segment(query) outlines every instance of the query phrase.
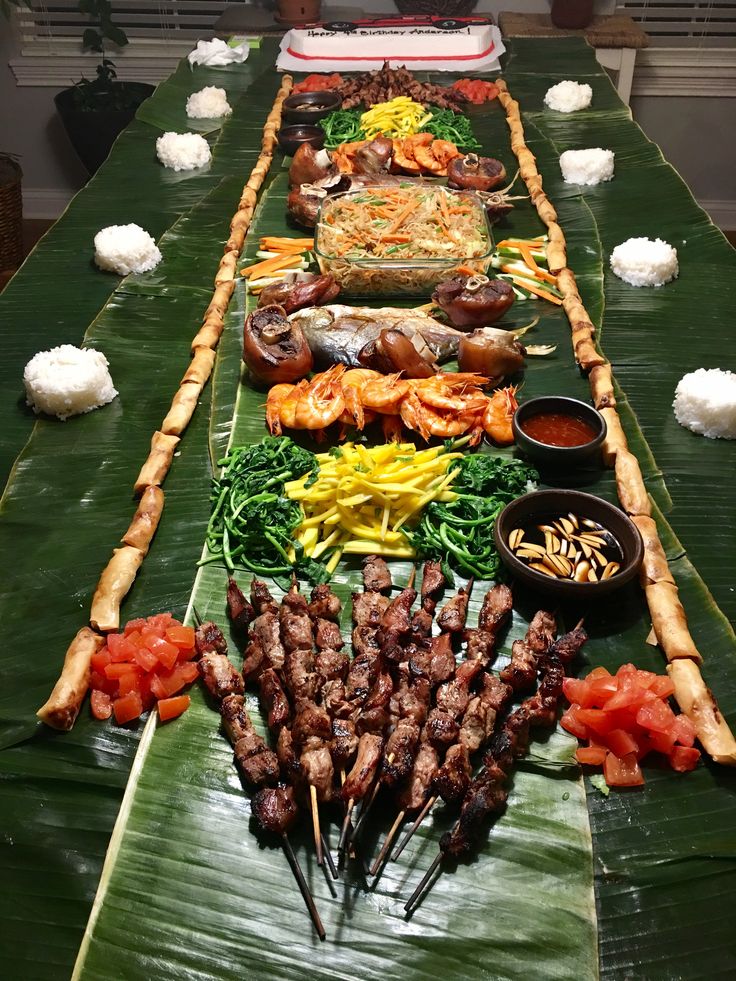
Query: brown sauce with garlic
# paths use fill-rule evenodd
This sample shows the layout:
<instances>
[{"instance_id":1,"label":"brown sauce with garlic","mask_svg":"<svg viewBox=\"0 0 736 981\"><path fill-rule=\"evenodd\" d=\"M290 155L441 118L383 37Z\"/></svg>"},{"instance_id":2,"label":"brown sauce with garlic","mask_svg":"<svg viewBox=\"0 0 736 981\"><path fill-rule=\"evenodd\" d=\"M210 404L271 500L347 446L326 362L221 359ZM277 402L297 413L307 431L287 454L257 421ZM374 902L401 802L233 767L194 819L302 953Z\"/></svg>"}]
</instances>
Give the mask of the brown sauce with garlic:
<instances>
[{"instance_id":1,"label":"brown sauce with garlic","mask_svg":"<svg viewBox=\"0 0 736 981\"><path fill-rule=\"evenodd\" d=\"M594 427L579 417L570 414L557 412L535 414L521 422L520 427L526 435L546 445L569 448L583 445L592 441L598 434Z\"/></svg>"}]
</instances>

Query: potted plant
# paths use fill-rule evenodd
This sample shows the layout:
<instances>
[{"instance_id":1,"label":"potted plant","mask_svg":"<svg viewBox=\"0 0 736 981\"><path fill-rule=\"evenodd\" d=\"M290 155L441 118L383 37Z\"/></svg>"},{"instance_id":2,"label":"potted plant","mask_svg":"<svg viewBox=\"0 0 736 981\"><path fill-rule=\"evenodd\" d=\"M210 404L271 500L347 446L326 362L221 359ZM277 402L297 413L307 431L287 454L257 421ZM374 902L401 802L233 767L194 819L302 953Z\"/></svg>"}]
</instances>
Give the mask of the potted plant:
<instances>
[{"instance_id":1,"label":"potted plant","mask_svg":"<svg viewBox=\"0 0 736 981\"><path fill-rule=\"evenodd\" d=\"M106 42L121 48L129 42L125 32L112 22L112 9L109 0L79 0L78 9L90 17L91 25L83 32L82 49L98 52L102 57L94 79L82 78L74 85L57 93L54 99L57 109L75 150L90 174L94 173L106 158L116 138L133 118L138 107L154 90L154 86L145 83L116 81L115 63L106 56Z\"/></svg>"}]
</instances>

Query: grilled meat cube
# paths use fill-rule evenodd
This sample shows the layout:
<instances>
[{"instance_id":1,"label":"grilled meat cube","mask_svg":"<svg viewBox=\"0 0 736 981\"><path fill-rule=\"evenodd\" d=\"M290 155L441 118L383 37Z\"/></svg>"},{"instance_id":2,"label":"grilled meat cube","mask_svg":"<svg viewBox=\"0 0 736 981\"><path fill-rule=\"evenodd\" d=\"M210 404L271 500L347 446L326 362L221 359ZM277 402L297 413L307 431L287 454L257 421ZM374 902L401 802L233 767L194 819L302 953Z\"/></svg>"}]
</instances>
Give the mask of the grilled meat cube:
<instances>
[{"instance_id":1,"label":"grilled meat cube","mask_svg":"<svg viewBox=\"0 0 736 981\"><path fill-rule=\"evenodd\" d=\"M564 666L571 662L588 639L588 635L582 627L576 627L553 642L549 648L548 655L559 659Z\"/></svg>"},{"instance_id":2,"label":"grilled meat cube","mask_svg":"<svg viewBox=\"0 0 736 981\"><path fill-rule=\"evenodd\" d=\"M491 815L500 813L505 809L509 790L505 786L506 775L498 766L488 770L484 770L472 783L464 799L458 823L453 829L442 836L440 846L443 853L456 857L460 857L468 853L478 839L485 824Z\"/></svg>"},{"instance_id":3,"label":"grilled meat cube","mask_svg":"<svg viewBox=\"0 0 736 981\"><path fill-rule=\"evenodd\" d=\"M463 717L458 741L472 753L481 747L491 736L499 712L505 708L514 690L490 673L483 674L480 692L470 700Z\"/></svg>"},{"instance_id":4,"label":"grilled meat cube","mask_svg":"<svg viewBox=\"0 0 736 981\"><path fill-rule=\"evenodd\" d=\"M488 633L496 634L506 621L511 613L513 600L511 590L505 584L496 584L485 596L479 616L478 626L481 631Z\"/></svg>"},{"instance_id":5,"label":"grilled meat cube","mask_svg":"<svg viewBox=\"0 0 736 981\"><path fill-rule=\"evenodd\" d=\"M258 641L270 666L279 671L283 668L285 653L280 637L279 618L273 611L268 610L258 616L252 623L250 629L251 638Z\"/></svg>"},{"instance_id":6,"label":"grilled meat cube","mask_svg":"<svg viewBox=\"0 0 736 981\"><path fill-rule=\"evenodd\" d=\"M417 652L410 660L409 665L412 672L416 675L428 679L433 687L438 685L452 677L456 667L455 657L452 649L449 634L440 634L429 641L429 646Z\"/></svg>"},{"instance_id":7,"label":"grilled meat cube","mask_svg":"<svg viewBox=\"0 0 736 981\"><path fill-rule=\"evenodd\" d=\"M390 599L377 592L352 593L352 618L355 626L364 626L379 627L383 616L390 605Z\"/></svg>"},{"instance_id":8,"label":"grilled meat cube","mask_svg":"<svg viewBox=\"0 0 736 981\"><path fill-rule=\"evenodd\" d=\"M441 567L441 563L437 561L429 560L424 563L421 590L421 595L423 606L425 600L431 600L433 609L446 584L446 580Z\"/></svg>"},{"instance_id":9,"label":"grilled meat cube","mask_svg":"<svg viewBox=\"0 0 736 981\"><path fill-rule=\"evenodd\" d=\"M355 724L351 719L333 718L332 725L332 755L334 763L341 767L345 767L354 756L358 748L359 738L356 733Z\"/></svg>"},{"instance_id":10,"label":"grilled meat cube","mask_svg":"<svg viewBox=\"0 0 736 981\"><path fill-rule=\"evenodd\" d=\"M309 748L302 753L299 760L305 782L309 785L316 788L318 801L325 802L331 800L333 793L334 767L328 746L324 744L316 748Z\"/></svg>"},{"instance_id":11,"label":"grilled meat cube","mask_svg":"<svg viewBox=\"0 0 736 981\"><path fill-rule=\"evenodd\" d=\"M226 597L227 599L227 609L228 615L235 628L244 632L247 630L249 623L255 618L255 611L252 605L248 602L234 578L230 577L228 580Z\"/></svg>"},{"instance_id":12,"label":"grilled meat cube","mask_svg":"<svg viewBox=\"0 0 736 981\"><path fill-rule=\"evenodd\" d=\"M371 555L364 558L362 571L364 584L364 590L367 592L389 592L392 586L391 574L385 561L377 555Z\"/></svg>"},{"instance_id":13,"label":"grilled meat cube","mask_svg":"<svg viewBox=\"0 0 736 981\"><path fill-rule=\"evenodd\" d=\"M545 653L553 642L556 629L556 621L554 615L542 610L537 612L533 618L527 631L526 639L528 644L537 655Z\"/></svg>"},{"instance_id":14,"label":"grilled meat cube","mask_svg":"<svg viewBox=\"0 0 736 981\"><path fill-rule=\"evenodd\" d=\"M470 592L465 588L461 588L456 595L447 601L437 617L437 623L441 631L451 633L459 633L463 631L466 621Z\"/></svg>"},{"instance_id":15,"label":"grilled meat cube","mask_svg":"<svg viewBox=\"0 0 736 981\"><path fill-rule=\"evenodd\" d=\"M384 707L388 705L394 688L392 677L387 671L383 670L378 673L374 684L365 701L364 706L365 711L378 707Z\"/></svg>"},{"instance_id":16,"label":"grilled meat cube","mask_svg":"<svg viewBox=\"0 0 736 981\"><path fill-rule=\"evenodd\" d=\"M266 584L262 581L254 578L251 583L250 595L251 603L257 615L267 612L278 613L278 605L274 600Z\"/></svg>"},{"instance_id":17,"label":"grilled meat cube","mask_svg":"<svg viewBox=\"0 0 736 981\"><path fill-rule=\"evenodd\" d=\"M292 783L298 782L302 776L300 764L294 748L292 732L284 725L279 732L277 742L276 751L282 773L287 780Z\"/></svg>"},{"instance_id":18,"label":"grilled meat cube","mask_svg":"<svg viewBox=\"0 0 736 981\"><path fill-rule=\"evenodd\" d=\"M397 714L402 718L411 719L420 725L425 723L431 698L431 685L425 678L414 678L409 685L399 690L396 698L397 706Z\"/></svg>"},{"instance_id":19,"label":"grilled meat cube","mask_svg":"<svg viewBox=\"0 0 736 981\"><path fill-rule=\"evenodd\" d=\"M352 799L359 800L363 798L373 784L381 759L384 741L380 735L365 732L359 739L356 760L342 787L342 796L345 801Z\"/></svg>"},{"instance_id":20,"label":"grilled meat cube","mask_svg":"<svg viewBox=\"0 0 736 981\"><path fill-rule=\"evenodd\" d=\"M245 705L244 696L233 694L226 696L223 700L220 708L223 726L228 739L233 746L240 739L244 737L254 730Z\"/></svg>"},{"instance_id":21,"label":"grilled meat cube","mask_svg":"<svg viewBox=\"0 0 736 981\"><path fill-rule=\"evenodd\" d=\"M549 727L553 726L556 719L557 705L562 689L562 685L564 678L564 668L561 661L554 657L546 657L539 687L534 696L527 700L527 712L531 725Z\"/></svg>"},{"instance_id":22,"label":"grilled meat cube","mask_svg":"<svg viewBox=\"0 0 736 981\"><path fill-rule=\"evenodd\" d=\"M299 591L298 584L293 583L287 593L283 596L281 606L288 609L293 613L308 616L308 603L304 595Z\"/></svg>"},{"instance_id":23,"label":"grilled meat cube","mask_svg":"<svg viewBox=\"0 0 736 981\"><path fill-rule=\"evenodd\" d=\"M307 650L311 653L314 643L314 636L312 623L306 612L294 612L284 604L280 611L279 618L281 637L284 649L288 652L300 650Z\"/></svg>"},{"instance_id":24,"label":"grilled meat cube","mask_svg":"<svg viewBox=\"0 0 736 981\"><path fill-rule=\"evenodd\" d=\"M278 758L273 751L266 749L254 755L243 756L240 752L241 744L248 740L240 740L234 747L236 764L245 782L250 785L255 786L277 783L280 777L280 772Z\"/></svg>"},{"instance_id":25,"label":"grilled meat cube","mask_svg":"<svg viewBox=\"0 0 736 981\"><path fill-rule=\"evenodd\" d=\"M322 686L321 691L321 698L323 706L333 720L337 718L346 719L350 717L355 710L354 706L346 698L345 684L339 678L325 682Z\"/></svg>"},{"instance_id":26,"label":"grilled meat cube","mask_svg":"<svg viewBox=\"0 0 736 981\"><path fill-rule=\"evenodd\" d=\"M251 801L252 812L263 829L278 835L284 835L294 826L298 817L298 809L294 801L294 792L292 787L277 787L273 788L264 788L255 793Z\"/></svg>"},{"instance_id":27,"label":"grilled meat cube","mask_svg":"<svg viewBox=\"0 0 736 981\"><path fill-rule=\"evenodd\" d=\"M380 628L384 637L394 642L408 634L411 628L411 610L417 595L416 590L408 586L398 594L383 613L380 623Z\"/></svg>"},{"instance_id":28,"label":"grilled meat cube","mask_svg":"<svg viewBox=\"0 0 736 981\"><path fill-rule=\"evenodd\" d=\"M381 648L378 642L378 628L368 625L359 625L354 628L351 635L354 657L369 655L373 657L379 656L381 652Z\"/></svg>"},{"instance_id":29,"label":"grilled meat cube","mask_svg":"<svg viewBox=\"0 0 736 981\"><path fill-rule=\"evenodd\" d=\"M254 756L258 755L268 750L263 738L252 727L233 743L233 747L236 753L236 757L242 760Z\"/></svg>"},{"instance_id":30,"label":"grilled meat cube","mask_svg":"<svg viewBox=\"0 0 736 981\"><path fill-rule=\"evenodd\" d=\"M501 670L500 675L501 679L512 687L515 692L528 691L533 687L536 679L538 654L534 651L525 640L515 640L512 645L511 662Z\"/></svg>"},{"instance_id":31,"label":"grilled meat cube","mask_svg":"<svg viewBox=\"0 0 736 981\"><path fill-rule=\"evenodd\" d=\"M383 784L390 788L396 786L408 777L411 772L418 748L420 735L420 726L412 720L406 719L400 719L387 741L381 772Z\"/></svg>"},{"instance_id":32,"label":"grilled meat cube","mask_svg":"<svg viewBox=\"0 0 736 981\"><path fill-rule=\"evenodd\" d=\"M344 645L344 641L338 624L325 618L318 617L314 619L315 646L320 650L340 650Z\"/></svg>"},{"instance_id":33,"label":"grilled meat cube","mask_svg":"<svg viewBox=\"0 0 736 981\"><path fill-rule=\"evenodd\" d=\"M318 618L323 618L332 621L338 622L340 617L342 606L340 599L335 595L327 584L319 584L313 588L311 595L311 600L308 606L308 612L310 617L314 620Z\"/></svg>"},{"instance_id":34,"label":"grilled meat cube","mask_svg":"<svg viewBox=\"0 0 736 981\"><path fill-rule=\"evenodd\" d=\"M468 661L478 661L482 667L487 668L491 662L495 647L495 636L476 629L465 631L465 656Z\"/></svg>"},{"instance_id":35,"label":"grilled meat cube","mask_svg":"<svg viewBox=\"0 0 736 981\"><path fill-rule=\"evenodd\" d=\"M195 631L195 647L197 656L200 657L204 654L213 652L219 654L227 654L228 649L226 640L222 632L218 626L211 621L205 621Z\"/></svg>"},{"instance_id":36,"label":"grilled meat cube","mask_svg":"<svg viewBox=\"0 0 736 981\"><path fill-rule=\"evenodd\" d=\"M462 800L471 783L472 773L468 748L459 742L448 748L443 764L439 769L433 783L433 789L446 803L450 804Z\"/></svg>"},{"instance_id":37,"label":"grilled meat cube","mask_svg":"<svg viewBox=\"0 0 736 981\"><path fill-rule=\"evenodd\" d=\"M295 746L300 748L305 745L307 740L312 737L316 737L327 740L331 737L331 721L325 709L308 700L304 700L297 703L295 715L292 727L292 733Z\"/></svg>"},{"instance_id":38,"label":"grilled meat cube","mask_svg":"<svg viewBox=\"0 0 736 981\"><path fill-rule=\"evenodd\" d=\"M241 695L245 692L243 678L231 663L225 654L209 652L204 654L198 662L199 672L208 690L213 697L219 700L233 694Z\"/></svg>"},{"instance_id":39,"label":"grilled meat cube","mask_svg":"<svg viewBox=\"0 0 736 981\"><path fill-rule=\"evenodd\" d=\"M426 802L438 768L439 760L437 752L429 742L422 738L407 786L401 792L398 799L399 807L409 811L419 810Z\"/></svg>"},{"instance_id":40,"label":"grilled meat cube","mask_svg":"<svg viewBox=\"0 0 736 981\"><path fill-rule=\"evenodd\" d=\"M318 653L314 659L314 668L319 675L323 682L334 680L344 680L347 676L350 665L350 659L346 654L330 648L325 648Z\"/></svg>"},{"instance_id":41,"label":"grilled meat cube","mask_svg":"<svg viewBox=\"0 0 736 981\"><path fill-rule=\"evenodd\" d=\"M242 672L245 682L257 680L261 672L267 667L269 663L264 650L259 639L254 636L245 649Z\"/></svg>"},{"instance_id":42,"label":"grilled meat cube","mask_svg":"<svg viewBox=\"0 0 736 981\"><path fill-rule=\"evenodd\" d=\"M263 706L268 715L268 726L272 732L277 731L288 722L291 716L291 708L278 676L274 668L269 668L261 674L259 681L260 694Z\"/></svg>"},{"instance_id":43,"label":"grilled meat cube","mask_svg":"<svg viewBox=\"0 0 736 981\"><path fill-rule=\"evenodd\" d=\"M434 708L429 712L425 727L426 737L435 748L446 748L456 742L459 732L459 725L452 713L439 708Z\"/></svg>"},{"instance_id":44,"label":"grilled meat cube","mask_svg":"<svg viewBox=\"0 0 736 981\"><path fill-rule=\"evenodd\" d=\"M457 667L454 678L441 685L437 691L436 700L437 707L446 710L455 718L459 718L465 710L470 699L470 686L482 669L481 663L476 660L469 661L465 660Z\"/></svg>"},{"instance_id":45,"label":"grilled meat cube","mask_svg":"<svg viewBox=\"0 0 736 981\"><path fill-rule=\"evenodd\" d=\"M285 655L283 672L285 683L295 702L303 698L314 700L321 681L316 673L313 654L311 648L292 650Z\"/></svg>"},{"instance_id":46,"label":"grilled meat cube","mask_svg":"<svg viewBox=\"0 0 736 981\"><path fill-rule=\"evenodd\" d=\"M383 733L391 723L392 717L387 705L383 706L376 706L370 709L361 709L360 713L357 719L356 728L360 735L370 732L375 733Z\"/></svg>"},{"instance_id":47,"label":"grilled meat cube","mask_svg":"<svg viewBox=\"0 0 736 981\"><path fill-rule=\"evenodd\" d=\"M361 653L354 658L350 665L346 685L346 692L348 700L352 702L361 702L365 700L372 687L377 675L379 666L378 661L378 655L371 653Z\"/></svg>"},{"instance_id":48,"label":"grilled meat cube","mask_svg":"<svg viewBox=\"0 0 736 981\"><path fill-rule=\"evenodd\" d=\"M432 611L421 608L414 613L411 622L411 633L412 639L416 641L431 635L433 620Z\"/></svg>"}]
</instances>

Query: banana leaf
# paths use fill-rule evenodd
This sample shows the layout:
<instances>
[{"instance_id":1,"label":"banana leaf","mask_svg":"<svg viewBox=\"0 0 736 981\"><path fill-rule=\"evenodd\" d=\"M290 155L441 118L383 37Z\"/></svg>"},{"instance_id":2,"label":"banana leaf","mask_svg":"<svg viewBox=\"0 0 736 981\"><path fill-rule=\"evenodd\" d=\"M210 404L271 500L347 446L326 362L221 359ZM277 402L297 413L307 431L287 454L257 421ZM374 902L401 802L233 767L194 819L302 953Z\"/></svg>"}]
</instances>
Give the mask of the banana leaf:
<instances>
[{"instance_id":1,"label":"banana leaf","mask_svg":"<svg viewBox=\"0 0 736 981\"><path fill-rule=\"evenodd\" d=\"M36 729L33 713L53 681L69 638L85 619L95 579L132 512L131 486L148 441L181 375L221 242L255 149L253 142L278 85L275 72L259 78L216 134L211 174L164 181L150 149L174 102L125 133L107 164L0 299L12 331L4 386L2 449L9 464L30 434L0 504L0 554L13 568L0 593L5 685L0 700L3 845L2 947L8 976L68 977L87 921L116 814L118 822L78 964L80 977L175 977L296 976L475 977L726 977L736 969L729 912L734 885L733 774L707 765L684 777L648 765L643 791L599 796L568 763L573 742L560 732L539 745L515 776L509 808L474 861L444 875L409 923L400 906L427 865L449 820L441 809L373 892L365 894L354 877L332 898L310 856L308 833L294 840L331 936L324 946L314 941L284 858L249 829L249 809L214 712L198 690L189 713L173 725L148 733L119 812L127 775L141 730L107 727L82 717L68 736ZM658 509L657 517L696 639L706 657L705 674L731 720L736 712L735 640L728 621L734 532L728 521L729 444L696 439L673 423L670 405L678 374L706 362L703 310L714 324L728 315L735 256L652 145L631 122L589 49L578 41L511 42L506 77L523 108L528 137L568 237L572 264L618 379L623 421ZM240 333L247 300L239 288L231 305L215 372L169 476L165 520L123 612L126 618L166 609L185 614L207 517L210 469L231 436L240 443L261 438L263 394L238 386ZM106 351L121 397L105 410L63 424L34 420L18 406L20 368L29 355L61 337L78 342L88 324L87 342ZM120 221L136 220L163 237L164 264L147 276L118 281L78 265L121 183ZM606 604L584 611L591 636L584 661L614 667L628 660L661 672L661 654L644 643L650 626L640 592L633 584ZM565 317L541 303L516 304L511 320L516 326L543 315L529 341L558 344L554 356L529 362L522 396L563 392L586 398L588 384L574 369ZM633 234L660 235L679 247L682 271L679 283L651 292L624 287L606 271L609 248ZM556 157L573 144L615 148L619 172L610 186L581 190L561 183ZM559 77L582 77L594 87L594 113L562 121L541 110L544 90ZM494 105L471 110L478 139L515 172L503 113ZM265 193L247 249L252 254L258 232L284 233L284 179L278 173ZM193 597L199 613L224 621L224 572L210 565L197 575ZM505 653L544 599L517 591L515 619L501 646ZM523 202L500 230L504 234L539 234L534 209ZM615 501L611 474L591 473L587 488ZM377 808L372 835L385 831L392 816L389 804ZM346 565L337 578L344 597L355 584L356 569ZM42 314L35 334L23 330L30 306ZM702 534L704 505L717 521L707 542ZM562 608L557 614L569 626L582 611Z\"/></svg>"}]
</instances>

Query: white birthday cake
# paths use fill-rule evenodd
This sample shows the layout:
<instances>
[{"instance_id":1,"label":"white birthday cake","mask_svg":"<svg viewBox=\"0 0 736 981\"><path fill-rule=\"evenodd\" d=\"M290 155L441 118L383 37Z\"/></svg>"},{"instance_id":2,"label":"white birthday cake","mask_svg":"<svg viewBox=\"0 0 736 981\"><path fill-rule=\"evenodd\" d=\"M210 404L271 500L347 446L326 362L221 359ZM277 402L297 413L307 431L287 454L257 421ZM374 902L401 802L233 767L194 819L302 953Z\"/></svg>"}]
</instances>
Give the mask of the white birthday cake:
<instances>
[{"instance_id":1,"label":"white birthday cake","mask_svg":"<svg viewBox=\"0 0 736 981\"><path fill-rule=\"evenodd\" d=\"M454 19L435 22L415 23L396 26L388 24L332 23L288 31L282 43L279 67L304 71L325 70L361 71L380 66L384 61L417 69L426 68L463 72L487 68L503 50L499 30L488 22L470 23Z\"/></svg>"}]
</instances>

